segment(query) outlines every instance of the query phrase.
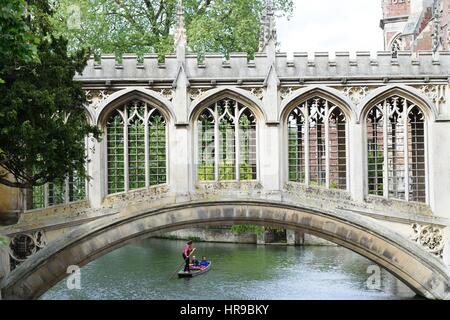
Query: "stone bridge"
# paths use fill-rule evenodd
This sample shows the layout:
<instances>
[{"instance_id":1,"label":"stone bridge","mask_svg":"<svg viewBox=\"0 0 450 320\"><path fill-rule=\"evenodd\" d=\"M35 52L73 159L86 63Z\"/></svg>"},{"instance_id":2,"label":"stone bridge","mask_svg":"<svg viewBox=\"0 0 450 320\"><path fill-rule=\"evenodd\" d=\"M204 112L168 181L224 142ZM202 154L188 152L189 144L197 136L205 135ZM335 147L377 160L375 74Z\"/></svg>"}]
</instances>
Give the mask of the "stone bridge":
<instances>
[{"instance_id":1,"label":"stone bridge","mask_svg":"<svg viewBox=\"0 0 450 320\"><path fill-rule=\"evenodd\" d=\"M86 109L87 121L100 127L105 132L102 141L86 138L87 170L91 180L81 181L74 172L62 183L51 183L17 195L24 211L16 224L0 228L0 233L11 238L9 252L0 259L1 296L5 299L24 299L37 298L66 275L67 266L81 266L132 240L187 227L223 224L254 224L282 227L315 235L343 246L381 265L422 296L432 299L450 299L449 191L450 187L450 52L395 52L379 52L375 58L366 52L359 52L352 58L349 53L339 52L332 59L325 53L316 53L311 61L307 53L295 53L292 60L275 50L274 30L265 28L261 51L251 60L244 54L231 54L229 59L217 54L208 54L201 58L186 53L186 40L180 18L176 41L177 52L162 62L155 56L102 56L100 62L91 59L83 73L75 77L85 88L89 101Z\"/></svg>"}]
</instances>

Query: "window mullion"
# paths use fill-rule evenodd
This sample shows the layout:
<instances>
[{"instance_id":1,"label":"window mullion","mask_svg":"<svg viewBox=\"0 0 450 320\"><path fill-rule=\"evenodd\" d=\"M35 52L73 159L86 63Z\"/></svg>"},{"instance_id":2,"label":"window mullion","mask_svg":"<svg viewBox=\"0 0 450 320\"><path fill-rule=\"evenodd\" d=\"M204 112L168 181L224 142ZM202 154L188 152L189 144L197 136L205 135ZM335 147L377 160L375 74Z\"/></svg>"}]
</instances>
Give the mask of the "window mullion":
<instances>
[{"instance_id":1,"label":"window mullion","mask_svg":"<svg viewBox=\"0 0 450 320\"><path fill-rule=\"evenodd\" d=\"M149 127L148 122L149 124L148 111L148 106L149 105L145 104L144 113L144 133L145 153L145 185L148 190L150 187L150 173L149 150L149 142L150 136L149 131Z\"/></svg>"},{"instance_id":2,"label":"window mullion","mask_svg":"<svg viewBox=\"0 0 450 320\"><path fill-rule=\"evenodd\" d=\"M329 132L329 103L326 99L325 106L325 122L324 120L325 128L325 152L326 170L325 168L326 174L326 189L330 189L330 154L329 149L330 145Z\"/></svg>"},{"instance_id":3,"label":"window mullion","mask_svg":"<svg viewBox=\"0 0 450 320\"><path fill-rule=\"evenodd\" d=\"M220 140L219 126L218 105L218 103L215 104L214 113L214 155L215 161L214 165L215 177L215 181L219 181L219 166L220 156L219 158L220 149L219 138Z\"/></svg>"},{"instance_id":4,"label":"window mullion","mask_svg":"<svg viewBox=\"0 0 450 320\"><path fill-rule=\"evenodd\" d=\"M124 188L125 192L129 192L129 170L128 141L128 111L126 105L124 108L124 129L123 127L124 133Z\"/></svg>"},{"instance_id":5,"label":"window mullion","mask_svg":"<svg viewBox=\"0 0 450 320\"><path fill-rule=\"evenodd\" d=\"M64 180L64 203L68 204L70 201L70 190L69 177L66 177ZM73 180L73 177L72 178Z\"/></svg>"},{"instance_id":6,"label":"window mullion","mask_svg":"<svg viewBox=\"0 0 450 320\"><path fill-rule=\"evenodd\" d=\"M404 149L404 168L405 182L404 180L405 188L405 200L409 202L409 192L410 188L409 177L409 142L408 121L408 104L406 99L404 99L403 114L404 135L403 139Z\"/></svg>"},{"instance_id":7,"label":"window mullion","mask_svg":"<svg viewBox=\"0 0 450 320\"><path fill-rule=\"evenodd\" d=\"M50 207L49 206L49 183L45 183L43 187L44 193L44 208Z\"/></svg>"},{"instance_id":8,"label":"window mullion","mask_svg":"<svg viewBox=\"0 0 450 320\"><path fill-rule=\"evenodd\" d=\"M388 152L389 154L388 145L388 133L389 117L389 113L387 105L387 100L384 101L383 110L383 139L384 147L383 145L384 150L383 155L384 155L383 178L383 194L385 198L389 197L389 184L388 186L389 181L388 174L389 174L388 161Z\"/></svg>"},{"instance_id":9,"label":"window mullion","mask_svg":"<svg viewBox=\"0 0 450 320\"><path fill-rule=\"evenodd\" d=\"M310 179L310 169L309 171L310 163L310 152L309 135L310 127L309 129L310 124L309 117L308 103L306 100L305 105L305 133L304 137L305 157L305 185L309 187Z\"/></svg>"},{"instance_id":10,"label":"window mullion","mask_svg":"<svg viewBox=\"0 0 450 320\"><path fill-rule=\"evenodd\" d=\"M235 179L240 182L240 150L240 145L239 132L240 128L239 119L239 112L237 103L236 101L235 112L234 122L235 124L235 134L234 141L235 147L234 145L235 151L235 159L236 163L235 164Z\"/></svg>"}]
</instances>

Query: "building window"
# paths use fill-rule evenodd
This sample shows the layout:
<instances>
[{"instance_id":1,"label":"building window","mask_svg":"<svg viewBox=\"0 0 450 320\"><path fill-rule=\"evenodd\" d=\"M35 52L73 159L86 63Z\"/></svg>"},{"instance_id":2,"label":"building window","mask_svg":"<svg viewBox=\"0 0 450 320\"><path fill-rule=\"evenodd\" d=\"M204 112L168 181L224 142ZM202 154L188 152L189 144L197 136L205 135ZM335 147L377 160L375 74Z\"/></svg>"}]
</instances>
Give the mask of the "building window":
<instances>
[{"instance_id":1,"label":"building window","mask_svg":"<svg viewBox=\"0 0 450 320\"><path fill-rule=\"evenodd\" d=\"M134 100L113 111L109 117L106 124L107 150L107 159L108 193L112 194L125 191L145 188L166 183L167 179L166 162L166 123L164 118L158 109L150 106L146 103L138 100Z\"/></svg>"},{"instance_id":2,"label":"building window","mask_svg":"<svg viewBox=\"0 0 450 320\"><path fill-rule=\"evenodd\" d=\"M257 152L256 139L256 120L254 115L249 108L244 106L236 101L229 99L223 99L210 106L202 111L197 120L198 140L198 154L197 174L199 181L208 181L257 180L257 175L256 156Z\"/></svg>"},{"instance_id":3,"label":"building window","mask_svg":"<svg viewBox=\"0 0 450 320\"><path fill-rule=\"evenodd\" d=\"M74 172L65 179L61 181L52 182L41 186L36 186L32 188L31 198L32 202L31 209L35 209L48 207L63 204L85 200L87 198L86 185L85 179L80 178L78 174Z\"/></svg>"},{"instance_id":4,"label":"building window","mask_svg":"<svg viewBox=\"0 0 450 320\"><path fill-rule=\"evenodd\" d=\"M302 103L292 110L288 118L288 181L304 183L310 186L315 186L336 189L347 190L347 155L346 140L347 124L346 117L342 109L325 99L319 97L315 97Z\"/></svg>"},{"instance_id":5,"label":"building window","mask_svg":"<svg viewBox=\"0 0 450 320\"><path fill-rule=\"evenodd\" d=\"M368 194L403 200L421 202L426 202L425 177L425 120L424 115L420 109L410 101L400 96L393 96L370 108L367 118L368 185Z\"/></svg>"}]
</instances>

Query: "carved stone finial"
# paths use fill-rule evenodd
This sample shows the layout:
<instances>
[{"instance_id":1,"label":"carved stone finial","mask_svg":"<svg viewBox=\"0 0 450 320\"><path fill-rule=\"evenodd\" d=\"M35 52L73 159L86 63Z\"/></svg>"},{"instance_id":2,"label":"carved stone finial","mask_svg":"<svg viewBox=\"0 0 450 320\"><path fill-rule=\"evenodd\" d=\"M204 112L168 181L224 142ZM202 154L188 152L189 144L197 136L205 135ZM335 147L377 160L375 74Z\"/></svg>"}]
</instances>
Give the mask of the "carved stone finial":
<instances>
[{"instance_id":1,"label":"carved stone finial","mask_svg":"<svg viewBox=\"0 0 450 320\"><path fill-rule=\"evenodd\" d=\"M432 44L432 48L433 52L438 52L441 48L442 43L441 30L441 14L440 1L434 0L432 9L433 9L433 23Z\"/></svg>"},{"instance_id":2,"label":"carved stone finial","mask_svg":"<svg viewBox=\"0 0 450 320\"><path fill-rule=\"evenodd\" d=\"M266 48L272 40L275 45L277 40L277 35L275 21L274 9L273 0L266 0L266 6L263 13L261 21L261 26L260 45L259 49L261 53L266 50Z\"/></svg>"},{"instance_id":3,"label":"carved stone finial","mask_svg":"<svg viewBox=\"0 0 450 320\"><path fill-rule=\"evenodd\" d=\"M174 39L176 48L177 47L181 47L179 46L185 47L187 43L187 39L185 26L184 19L184 8L182 0L178 0L177 5L177 19L175 35Z\"/></svg>"}]
</instances>

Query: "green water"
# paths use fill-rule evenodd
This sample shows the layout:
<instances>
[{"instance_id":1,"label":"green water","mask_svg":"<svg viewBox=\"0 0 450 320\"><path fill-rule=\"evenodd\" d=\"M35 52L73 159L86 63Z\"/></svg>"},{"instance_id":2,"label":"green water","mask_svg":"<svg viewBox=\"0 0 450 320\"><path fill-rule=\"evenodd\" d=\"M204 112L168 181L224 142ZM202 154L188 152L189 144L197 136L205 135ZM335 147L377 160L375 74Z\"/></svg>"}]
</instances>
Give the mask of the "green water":
<instances>
[{"instance_id":1,"label":"green water","mask_svg":"<svg viewBox=\"0 0 450 320\"><path fill-rule=\"evenodd\" d=\"M148 239L127 245L95 260L81 269L80 279L81 289L69 290L67 286L67 280L63 280L40 298L43 299L214 299L228 299L232 300L249 299L407 299L414 298L414 293L402 283L385 271L381 271L381 286L376 289L369 289L366 282L369 277L368 268L374 263L342 247L301 247L269 246L205 243L195 243L197 255L206 255L213 263L211 271L203 275L190 279L169 279L175 268L182 262L181 253L183 242L170 240Z\"/></svg>"}]
</instances>

